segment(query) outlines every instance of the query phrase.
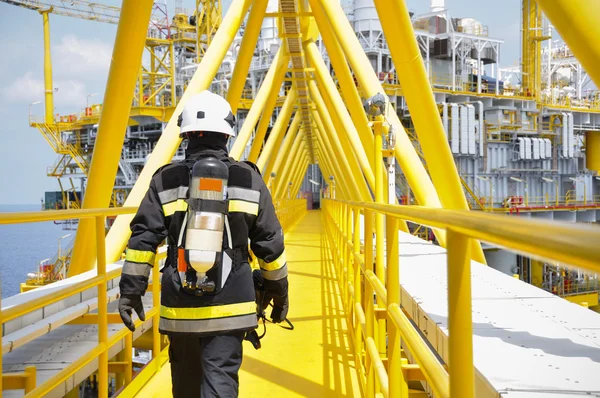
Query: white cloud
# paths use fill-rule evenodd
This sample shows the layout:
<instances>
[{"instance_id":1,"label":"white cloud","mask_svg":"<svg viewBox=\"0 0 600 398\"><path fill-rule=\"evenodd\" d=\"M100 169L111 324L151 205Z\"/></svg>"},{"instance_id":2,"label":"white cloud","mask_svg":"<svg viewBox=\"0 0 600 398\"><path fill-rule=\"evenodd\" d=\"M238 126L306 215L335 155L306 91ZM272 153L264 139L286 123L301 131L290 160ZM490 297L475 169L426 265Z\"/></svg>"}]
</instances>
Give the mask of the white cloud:
<instances>
[{"instance_id":1,"label":"white cloud","mask_svg":"<svg viewBox=\"0 0 600 398\"><path fill-rule=\"evenodd\" d=\"M34 78L32 72L28 71L22 76L17 78L8 86L0 89L3 99L9 103L14 102L33 102L37 100L43 99L44 91L44 84L42 80Z\"/></svg>"},{"instance_id":2,"label":"white cloud","mask_svg":"<svg viewBox=\"0 0 600 398\"><path fill-rule=\"evenodd\" d=\"M44 84L43 80L35 77L31 71L27 71L23 76L17 78L8 86L0 89L0 95L5 103L30 103L36 101L44 100ZM56 107L75 107L80 108L85 106L86 96L86 86L82 81L71 79L54 81L55 92L54 97Z\"/></svg>"},{"instance_id":3,"label":"white cloud","mask_svg":"<svg viewBox=\"0 0 600 398\"><path fill-rule=\"evenodd\" d=\"M105 78L108 72L111 60L112 52L112 46L100 40L89 40L81 39L74 35L67 35L62 38L60 44L56 45L52 52L53 61L55 73L59 76L72 77L74 76L82 78L97 77Z\"/></svg>"}]
</instances>

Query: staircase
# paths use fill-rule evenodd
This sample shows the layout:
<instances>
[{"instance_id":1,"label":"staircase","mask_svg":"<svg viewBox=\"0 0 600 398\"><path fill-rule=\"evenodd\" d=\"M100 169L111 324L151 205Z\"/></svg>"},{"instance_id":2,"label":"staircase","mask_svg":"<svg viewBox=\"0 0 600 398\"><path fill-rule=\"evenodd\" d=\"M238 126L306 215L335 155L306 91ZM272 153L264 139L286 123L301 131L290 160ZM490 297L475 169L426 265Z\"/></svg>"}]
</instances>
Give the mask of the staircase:
<instances>
[{"instance_id":1,"label":"staircase","mask_svg":"<svg viewBox=\"0 0 600 398\"><path fill-rule=\"evenodd\" d=\"M49 171L48 175L56 177L61 177L65 173L72 159L85 175L87 176L89 171L89 163L85 155L81 150L80 146L62 140L61 131L58 126L58 124L40 123L33 123L32 125L37 128L48 143L55 152L62 156Z\"/></svg>"}]
</instances>

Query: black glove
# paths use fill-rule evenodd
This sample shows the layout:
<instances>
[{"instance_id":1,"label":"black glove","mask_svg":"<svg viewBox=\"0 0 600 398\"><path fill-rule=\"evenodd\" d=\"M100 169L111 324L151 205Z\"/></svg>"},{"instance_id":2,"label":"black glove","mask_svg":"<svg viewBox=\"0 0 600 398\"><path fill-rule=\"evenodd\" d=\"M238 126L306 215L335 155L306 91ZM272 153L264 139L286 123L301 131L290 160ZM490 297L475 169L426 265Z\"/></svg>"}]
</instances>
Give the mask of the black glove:
<instances>
[{"instance_id":1,"label":"black glove","mask_svg":"<svg viewBox=\"0 0 600 398\"><path fill-rule=\"evenodd\" d=\"M271 319L273 323L278 323L282 322L287 318L289 303L288 294L282 297L273 297L273 309L271 313Z\"/></svg>"},{"instance_id":2,"label":"black glove","mask_svg":"<svg viewBox=\"0 0 600 398\"><path fill-rule=\"evenodd\" d=\"M288 288L287 277L278 281L272 281L264 279L260 270L257 269L253 271L253 278L259 312L265 313L270 303L273 302L273 309L271 312L271 321L274 323L279 323L284 321L287 317L289 305L288 293L287 292Z\"/></svg>"},{"instance_id":3,"label":"black glove","mask_svg":"<svg viewBox=\"0 0 600 398\"><path fill-rule=\"evenodd\" d=\"M119 313L124 324L127 328L133 332L135 329L134 323L131 317L133 309L142 321L145 321L145 314L142 302L141 295L121 295L119 300L118 307Z\"/></svg>"}]
</instances>

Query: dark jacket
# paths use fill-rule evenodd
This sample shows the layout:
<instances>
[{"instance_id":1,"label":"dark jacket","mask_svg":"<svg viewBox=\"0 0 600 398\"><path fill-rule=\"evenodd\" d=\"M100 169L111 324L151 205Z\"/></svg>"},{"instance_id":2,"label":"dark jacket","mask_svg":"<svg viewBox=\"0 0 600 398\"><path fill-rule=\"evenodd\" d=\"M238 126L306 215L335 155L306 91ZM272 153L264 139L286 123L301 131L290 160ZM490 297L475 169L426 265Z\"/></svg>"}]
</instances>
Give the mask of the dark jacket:
<instances>
[{"instance_id":1,"label":"dark jacket","mask_svg":"<svg viewBox=\"0 0 600 398\"><path fill-rule=\"evenodd\" d=\"M283 230L277 218L270 194L261 177L252 164L236 161L228 157L225 149L207 148L187 156L185 161L167 165L158 170L153 177L148 191L131 223L132 234L128 246L120 284L121 294L143 295L147 287L148 279L158 246L167 238L168 253L162 279L160 322L160 332L166 334L216 334L237 330L250 330L257 326L255 295L251 270L249 264L248 241L253 252L258 258L266 283L265 287L277 295L287 295L287 267L285 257ZM229 222L231 227L233 253L231 273L221 291L214 295L195 296L183 291L177 269L177 242L188 206L186 202L190 180L190 171L196 160L204 156L214 156L229 166L228 197Z\"/></svg>"}]
</instances>

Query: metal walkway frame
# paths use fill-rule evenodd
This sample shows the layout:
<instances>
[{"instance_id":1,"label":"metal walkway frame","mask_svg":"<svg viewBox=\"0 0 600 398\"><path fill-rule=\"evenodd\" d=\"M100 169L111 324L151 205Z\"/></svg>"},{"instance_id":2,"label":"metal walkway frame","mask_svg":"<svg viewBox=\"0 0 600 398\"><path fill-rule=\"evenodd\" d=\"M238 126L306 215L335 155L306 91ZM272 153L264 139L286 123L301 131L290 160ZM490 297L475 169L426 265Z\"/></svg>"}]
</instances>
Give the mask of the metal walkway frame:
<instances>
[{"instance_id":1,"label":"metal walkway frame","mask_svg":"<svg viewBox=\"0 0 600 398\"><path fill-rule=\"evenodd\" d=\"M335 268L347 313L353 317L356 364L361 363L360 385L365 396L409 396L406 381L413 377L424 379L438 396L473 397L474 391L471 284L470 259L485 262L479 240L548 259L599 272L600 250L596 248L600 233L593 228L469 213L467 204L426 75L404 0L374 0L385 35L396 40L388 40L405 98L409 103L417 134L428 168L428 174L395 112L386 113L387 120L370 121L362 108L361 93L368 97L384 91L341 8L336 0L280 0L280 10L270 17L278 18L280 36L283 42L236 141L232 153L238 159L256 127L255 141L250 149L251 158L257 160L272 191L280 216L291 223L303 213L301 203L285 200L296 195L309 164L317 163L325 175L334 176L337 201L328 201L324 212ZM109 365L108 348L127 333L122 329L109 339L106 264L118 261L128 240L132 209L138 206L155 171L170 160L180 144L175 116L171 118L128 199L124 210L93 210L109 203L140 59L152 1L124 0L116 40L87 192L82 211L0 216L1 223L28 222L51 219L92 218L80 225L69 275L77 275L97 267L97 276L79 285L76 292L61 291L1 311L0 319L3 325L86 289L97 289L98 314L87 314L86 322L98 324L98 346L84 357L87 362L98 359L99 395L106 396ZM448 364L441 363L401 309L398 258L398 232L407 220L435 228L439 242L448 247L448 300L449 316ZM265 12L267 0L234 0L173 114L178 116L191 96L209 87L249 10L249 28L245 32L227 98L237 108ZM596 41L598 25L584 0L538 1L579 57L597 82L600 51ZM383 130L394 128L397 143L388 155L396 158L421 207L382 205L384 175L381 149ZM34 371L2 375L0 390L22 388L32 396L49 391L75 374L72 368L55 376L51 381L36 387ZM273 107L273 96L278 93L286 72L291 74L293 84L274 128L263 147L261 137ZM315 44L321 34L341 89L341 95ZM153 373L159 370L161 345L155 318L152 324ZM103 234L104 216L120 213L105 240ZM154 284L153 308L147 315L157 317L158 284ZM526 231L543 229L547 238L542 242ZM377 295L377 306L363 298ZM124 373L119 360L110 367ZM576 30L570 30L573 19L579 17ZM145 380L136 378L130 384L139 386ZM364 227L360 227L360 212L364 217ZM86 365L78 360L77 370Z\"/></svg>"}]
</instances>

